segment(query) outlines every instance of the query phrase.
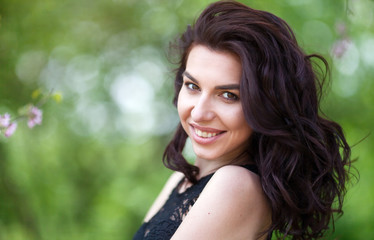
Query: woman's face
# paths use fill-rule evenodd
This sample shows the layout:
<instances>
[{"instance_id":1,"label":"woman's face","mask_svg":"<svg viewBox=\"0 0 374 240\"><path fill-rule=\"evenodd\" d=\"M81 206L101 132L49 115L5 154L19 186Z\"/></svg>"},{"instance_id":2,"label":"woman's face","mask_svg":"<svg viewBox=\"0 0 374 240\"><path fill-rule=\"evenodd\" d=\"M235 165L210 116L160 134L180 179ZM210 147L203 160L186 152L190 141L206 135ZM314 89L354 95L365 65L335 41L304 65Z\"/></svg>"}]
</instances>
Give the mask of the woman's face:
<instances>
[{"instance_id":1,"label":"woman's face","mask_svg":"<svg viewBox=\"0 0 374 240\"><path fill-rule=\"evenodd\" d=\"M221 161L226 164L231 162L242 153L247 146L248 140L252 132L252 130L245 120L240 99L239 88L242 68L239 59L234 55L227 52L218 52L201 45L195 45L191 50L187 60L186 69L183 75L183 85L179 94L177 107L182 126L190 138L197 158L208 160L216 160Z\"/></svg>"}]
</instances>

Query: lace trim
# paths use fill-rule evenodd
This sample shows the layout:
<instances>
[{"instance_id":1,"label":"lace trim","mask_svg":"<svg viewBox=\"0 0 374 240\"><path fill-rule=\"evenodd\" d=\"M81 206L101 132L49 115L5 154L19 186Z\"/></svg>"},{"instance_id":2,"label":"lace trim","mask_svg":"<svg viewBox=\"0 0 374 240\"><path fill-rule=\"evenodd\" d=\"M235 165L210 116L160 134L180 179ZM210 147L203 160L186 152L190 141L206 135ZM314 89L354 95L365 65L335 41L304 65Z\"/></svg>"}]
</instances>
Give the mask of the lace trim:
<instances>
[{"instance_id":1,"label":"lace trim","mask_svg":"<svg viewBox=\"0 0 374 240\"><path fill-rule=\"evenodd\" d=\"M214 173L212 173L199 179L197 183L185 189L185 191L181 193L178 192L180 187L184 180L183 178L173 190L165 203L161 209L147 222L143 223L143 224L135 235L133 240L142 240L140 239L149 240L163 240L170 239L173 235L189 211L197 200L200 194ZM242 167L244 167L253 172L257 173L257 168L253 165L247 165Z\"/></svg>"}]
</instances>

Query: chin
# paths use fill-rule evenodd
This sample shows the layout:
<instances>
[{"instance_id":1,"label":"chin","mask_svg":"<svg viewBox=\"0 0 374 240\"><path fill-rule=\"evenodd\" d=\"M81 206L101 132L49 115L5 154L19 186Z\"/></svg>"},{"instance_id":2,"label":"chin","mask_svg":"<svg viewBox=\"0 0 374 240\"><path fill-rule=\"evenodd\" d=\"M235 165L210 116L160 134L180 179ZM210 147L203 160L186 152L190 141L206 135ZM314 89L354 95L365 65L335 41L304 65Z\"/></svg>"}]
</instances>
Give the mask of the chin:
<instances>
[{"instance_id":1,"label":"chin","mask_svg":"<svg viewBox=\"0 0 374 240\"><path fill-rule=\"evenodd\" d=\"M221 156L217 155L217 151L216 151L212 153L213 152L208 152L194 151L194 152L196 156L196 158L204 160L213 161L219 158Z\"/></svg>"}]
</instances>

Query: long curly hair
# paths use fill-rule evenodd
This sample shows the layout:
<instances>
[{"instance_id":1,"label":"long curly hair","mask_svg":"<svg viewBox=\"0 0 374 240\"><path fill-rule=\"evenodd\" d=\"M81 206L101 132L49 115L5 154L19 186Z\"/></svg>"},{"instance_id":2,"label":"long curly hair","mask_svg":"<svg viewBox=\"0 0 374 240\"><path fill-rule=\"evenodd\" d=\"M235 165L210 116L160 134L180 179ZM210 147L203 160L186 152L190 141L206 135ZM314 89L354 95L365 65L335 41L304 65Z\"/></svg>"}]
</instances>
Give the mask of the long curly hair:
<instances>
[{"instance_id":1,"label":"long curly hair","mask_svg":"<svg viewBox=\"0 0 374 240\"><path fill-rule=\"evenodd\" d=\"M321 116L319 108L323 84L329 73L327 61L319 55L308 55L300 48L290 27L284 20L270 13L253 9L234 1L219 1L208 6L201 14L193 26L189 26L174 45L180 50L180 59L179 66L176 70L174 104L176 104L183 80L182 75L185 70L189 52L192 47L199 44L217 51L228 51L237 55L240 59L242 66L242 77L240 83L241 102L246 120L253 130L248 148L251 160L255 162L259 170L262 187L271 205L272 211L272 223L267 233L275 232L279 238L290 236L294 239L314 239L324 236L330 222L334 220L333 212L342 213L343 198L346 192L346 184L349 178L350 160L350 149L340 125ZM191 182L195 182L199 169L186 161L182 154L185 143L188 136L179 123L176 133L164 152L164 164L170 169L183 172Z\"/></svg>"}]
</instances>

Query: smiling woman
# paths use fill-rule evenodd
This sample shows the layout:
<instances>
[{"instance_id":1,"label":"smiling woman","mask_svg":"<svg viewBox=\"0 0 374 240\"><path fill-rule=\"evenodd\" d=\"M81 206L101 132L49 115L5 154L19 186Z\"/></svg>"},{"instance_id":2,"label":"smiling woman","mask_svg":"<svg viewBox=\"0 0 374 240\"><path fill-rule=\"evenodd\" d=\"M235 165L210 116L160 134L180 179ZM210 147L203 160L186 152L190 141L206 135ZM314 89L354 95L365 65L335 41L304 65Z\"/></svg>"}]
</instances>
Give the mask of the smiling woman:
<instances>
[{"instance_id":1,"label":"smiling woman","mask_svg":"<svg viewBox=\"0 0 374 240\"><path fill-rule=\"evenodd\" d=\"M312 58L320 59L327 67L325 59L316 55L306 55L299 46L289 26L283 20L268 12L255 10L234 1L220 1L210 5L205 9L192 27L188 26L176 45L181 51L180 64L176 72L174 103L179 111L180 123L174 137L165 150L164 162L167 167L175 171L154 203L146 216L143 224L133 239L271 239L272 235L282 238L289 236L293 239L313 239L323 237L335 212L341 213L346 183L349 177L350 149L340 126L336 123L322 118L319 114L319 101L323 80L313 68ZM191 140L196 159L193 165L189 164L182 155L187 137Z\"/></svg>"},{"instance_id":2,"label":"smiling woman","mask_svg":"<svg viewBox=\"0 0 374 240\"><path fill-rule=\"evenodd\" d=\"M178 103L178 111L183 128L192 141L193 149L197 157L194 164L200 169L198 178L207 174L215 171L222 166L230 164L249 164L248 156L242 154L247 146L249 137L252 131L245 119L240 100L239 86L241 77L241 64L238 58L234 55L228 52L216 52L202 45L197 45L192 47L187 62L184 74L183 86L179 92Z\"/></svg>"}]
</instances>

